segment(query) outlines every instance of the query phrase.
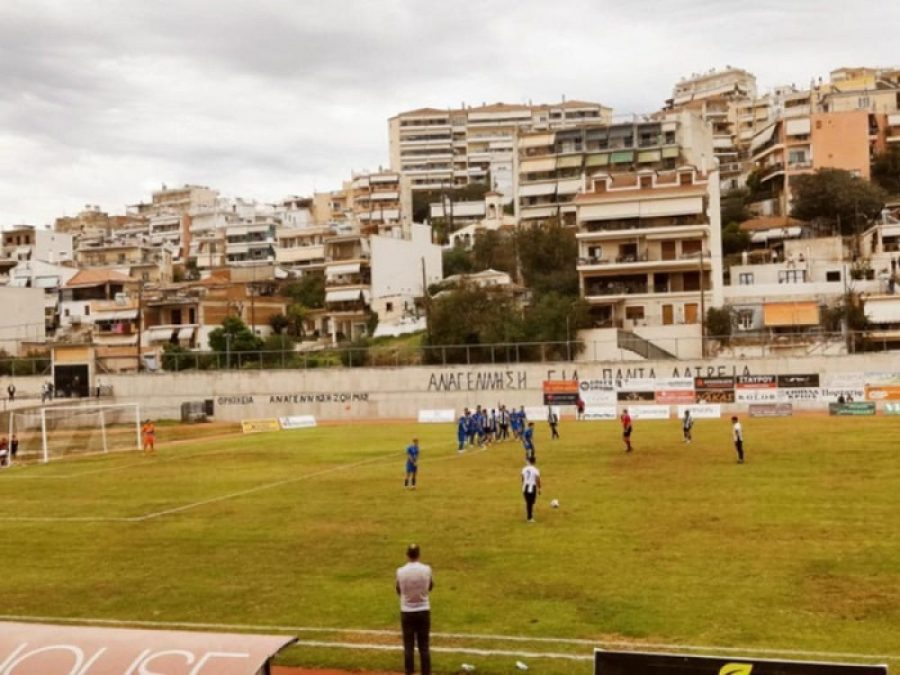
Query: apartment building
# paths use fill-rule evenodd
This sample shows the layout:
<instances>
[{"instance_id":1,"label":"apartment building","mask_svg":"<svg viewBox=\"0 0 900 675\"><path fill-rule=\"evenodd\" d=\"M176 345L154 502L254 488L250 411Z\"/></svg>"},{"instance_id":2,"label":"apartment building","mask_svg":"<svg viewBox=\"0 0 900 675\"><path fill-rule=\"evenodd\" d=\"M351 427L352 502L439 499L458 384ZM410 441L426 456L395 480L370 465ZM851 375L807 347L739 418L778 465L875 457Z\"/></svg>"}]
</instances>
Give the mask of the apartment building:
<instances>
[{"instance_id":1,"label":"apartment building","mask_svg":"<svg viewBox=\"0 0 900 675\"><path fill-rule=\"evenodd\" d=\"M587 123L610 123L613 110L600 104L581 101L564 101L554 105L511 104L499 103L450 109L422 108L401 113L389 119L390 168L404 174L409 180L411 190L434 190L490 181L490 186L504 194L507 201L513 198L515 184L514 163L516 151L516 138L520 133L577 126Z\"/></svg>"},{"instance_id":2,"label":"apartment building","mask_svg":"<svg viewBox=\"0 0 900 675\"><path fill-rule=\"evenodd\" d=\"M44 304L44 292L39 288L30 288L14 287L0 287L0 306L3 310L0 314L0 349L8 354L19 355L21 351L23 342L42 342L45 338L46 326Z\"/></svg>"},{"instance_id":3,"label":"apartment building","mask_svg":"<svg viewBox=\"0 0 900 675\"><path fill-rule=\"evenodd\" d=\"M694 112L711 127L714 153L719 162L720 178L726 188L737 187L747 158L741 151L738 118L740 107L756 98L756 77L743 69L728 67L721 71L715 69L701 74L695 73L676 84L671 98L667 100L665 109L670 111L687 110Z\"/></svg>"},{"instance_id":4,"label":"apartment building","mask_svg":"<svg viewBox=\"0 0 900 675\"><path fill-rule=\"evenodd\" d=\"M349 204L352 222L365 234L380 234L388 236L403 237L408 236L412 215L412 202L408 178L395 171L379 171L374 173L366 173L355 175L350 182Z\"/></svg>"},{"instance_id":5,"label":"apartment building","mask_svg":"<svg viewBox=\"0 0 900 675\"><path fill-rule=\"evenodd\" d=\"M167 247L146 245L142 240L113 239L101 241L88 241L81 243L75 252L75 264L82 269L95 268L103 268L115 270L139 282L165 283L173 280L173 269L172 256Z\"/></svg>"},{"instance_id":6,"label":"apartment building","mask_svg":"<svg viewBox=\"0 0 900 675\"><path fill-rule=\"evenodd\" d=\"M75 216L65 216L57 218L54 222L53 230L57 232L72 235L78 242L84 237L104 238L108 237L125 229L137 227L145 223L145 218L137 213L127 213L123 215L110 215L100 209L99 205L88 204Z\"/></svg>"},{"instance_id":7,"label":"apartment building","mask_svg":"<svg viewBox=\"0 0 900 675\"><path fill-rule=\"evenodd\" d=\"M44 262L40 260L19 261L9 273L8 287L39 289L43 292L43 309L46 334L53 333L59 324L59 312L60 292L63 286L80 271L72 265L61 265Z\"/></svg>"},{"instance_id":8,"label":"apartment building","mask_svg":"<svg viewBox=\"0 0 900 675\"><path fill-rule=\"evenodd\" d=\"M73 239L72 235L48 229L39 228L29 225L20 225L3 231L0 237L0 257L20 261L37 260L50 263L64 263L73 260Z\"/></svg>"},{"instance_id":9,"label":"apartment building","mask_svg":"<svg viewBox=\"0 0 900 675\"><path fill-rule=\"evenodd\" d=\"M440 247L431 243L431 232L429 226L414 224L410 228L410 239L358 233L332 236L325 239L326 310L322 333L331 336L332 341L355 340L367 335L369 318L374 312L381 323L389 324L417 314L417 304L425 294L423 283L430 284L442 280L442 252Z\"/></svg>"},{"instance_id":10,"label":"apartment building","mask_svg":"<svg viewBox=\"0 0 900 675\"><path fill-rule=\"evenodd\" d=\"M300 275L324 272L325 262L325 239L334 235L336 230L331 226L310 226L302 228L284 227L278 228L276 233L277 243L275 250L275 262L282 268L296 275Z\"/></svg>"},{"instance_id":11,"label":"apartment building","mask_svg":"<svg viewBox=\"0 0 900 675\"><path fill-rule=\"evenodd\" d=\"M752 163L766 189L766 200L759 206L764 215L786 215L790 212L792 179L797 176L812 173L819 168L834 168L847 170L864 179L869 179L872 154L880 147L877 141L878 124L873 114L862 110L843 112L800 114L779 118L754 135L750 146Z\"/></svg>"},{"instance_id":12,"label":"apartment building","mask_svg":"<svg viewBox=\"0 0 900 675\"><path fill-rule=\"evenodd\" d=\"M629 172L648 170L672 170L684 163L702 167L713 163L712 130L695 112L682 111L607 125L587 125L577 128L526 134L519 137L516 214L521 224L528 226L557 221L573 227L576 223L576 195L589 188L591 177L597 174Z\"/></svg>"},{"instance_id":13,"label":"apartment building","mask_svg":"<svg viewBox=\"0 0 900 675\"><path fill-rule=\"evenodd\" d=\"M599 173L591 177L588 190L575 197L578 251L578 270L581 295L589 305L595 328L623 329L650 341L680 337L663 348L676 356L689 357L700 355L701 323L704 309L723 304L719 201L719 181L716 171L702 172L692 166L683 166L671 171L644 170L626 174Z\"/></svg>"}]
</instances>

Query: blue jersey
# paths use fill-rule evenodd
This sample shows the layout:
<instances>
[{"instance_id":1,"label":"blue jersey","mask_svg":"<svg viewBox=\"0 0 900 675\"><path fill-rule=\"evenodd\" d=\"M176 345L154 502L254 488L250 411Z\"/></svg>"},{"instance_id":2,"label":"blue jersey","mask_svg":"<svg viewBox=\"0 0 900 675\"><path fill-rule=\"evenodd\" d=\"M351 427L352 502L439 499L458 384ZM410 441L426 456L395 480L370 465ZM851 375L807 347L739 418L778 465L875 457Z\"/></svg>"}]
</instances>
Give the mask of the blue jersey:
<instances>
[{"instance_id":1,"label":"blue jersey","mask_svg":"<svg viewBox=\"0 0 900 675\"><path fill-rule=\"evenodd\" d=\"M529 428L524 431L522 440L524 448L527 450L534 450L533 441L533 428Z\"/></svg>"},{"instance_id":2,"label":"blue jersey","mask_svg":"<svg viewBox=\"0 0 900 675\"><path fill-rule=\"evenodd\" d=\"M468 425L468 429L467 429L470 434L474 434L480 427L479 414L475 413L469 417Z\"/></svg>"},{"instance_id":3,"label":"blue jersey","mask_svg":"<svg viewBox=\"0 0 900 675\"><path fill-rule=\"evenodd\" d=\"M466 435L468 427L468 419L464 416L460 416L458 423L458 438L462 438Z\"/></svg>"},{"instance_id":4,"label":"blue jersey","mask_svg":"<svg viewBox=\"0 0 900 675\"><path fill-rule=\"evenodd\" d=\"M417 462L419 454L419 449L417 445L409 445L406 450L407 459L406 466L408 472L414 472L417 468Z\"/></svg>"}]
</instances>

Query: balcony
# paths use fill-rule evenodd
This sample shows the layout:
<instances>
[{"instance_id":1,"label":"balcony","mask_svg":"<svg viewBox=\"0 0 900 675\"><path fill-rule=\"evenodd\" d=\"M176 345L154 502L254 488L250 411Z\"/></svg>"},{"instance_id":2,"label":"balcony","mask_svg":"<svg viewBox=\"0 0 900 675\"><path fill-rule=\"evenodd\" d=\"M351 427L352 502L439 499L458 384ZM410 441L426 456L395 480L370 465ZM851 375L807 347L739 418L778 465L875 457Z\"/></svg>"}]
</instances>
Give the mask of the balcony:
<instances>
[{"instance_id":1,"label":"balcony","mask_svg":"<svg viewBox=\"0 0 900 675\"><path fill-rule=\"evenodd\" d=\"M776 176L784 174L784 165L781 161L777 163L764 167L760 174L760 181L763 182L775 178Z\"/></svg>"},{"instance_id":2,"label":"balcony","mask_svg":"<svg viewBox=\"0 0 900 675\"><path fill-rule=\"evenodd\" d=\"M613 258L579 258L577 262L577 270L581 272L597 271L614 266L618 270L624 272L651 268L680 269L693 269L700 266L700 253L689 253L676 256L670 255L651 254L646 252L636 255L620 255ZM705 269L711 268L711 261L708 253L704 253L703 265Z\"/></svg>"}]
</instances>

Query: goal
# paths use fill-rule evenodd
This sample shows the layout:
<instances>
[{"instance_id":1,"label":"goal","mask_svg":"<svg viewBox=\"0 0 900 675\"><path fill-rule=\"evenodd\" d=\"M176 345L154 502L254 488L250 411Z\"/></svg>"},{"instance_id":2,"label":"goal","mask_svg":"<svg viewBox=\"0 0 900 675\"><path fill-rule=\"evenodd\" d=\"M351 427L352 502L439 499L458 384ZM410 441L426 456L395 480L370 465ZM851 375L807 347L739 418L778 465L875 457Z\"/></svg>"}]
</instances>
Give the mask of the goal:
<instances>
[{"instance_id":1,"label":"goal","mask_svg":"<svg viewBox=\"0 0 900 675\"><path fill-rule=\"evenodd\" d=\"M15 434L19 442L17 460L47 462L69 456L95 454L140 449L140 406L136 403L117 404L94 404L47 406L12 411L9 416L9 438Z\"/></svg>"}]
</instances>

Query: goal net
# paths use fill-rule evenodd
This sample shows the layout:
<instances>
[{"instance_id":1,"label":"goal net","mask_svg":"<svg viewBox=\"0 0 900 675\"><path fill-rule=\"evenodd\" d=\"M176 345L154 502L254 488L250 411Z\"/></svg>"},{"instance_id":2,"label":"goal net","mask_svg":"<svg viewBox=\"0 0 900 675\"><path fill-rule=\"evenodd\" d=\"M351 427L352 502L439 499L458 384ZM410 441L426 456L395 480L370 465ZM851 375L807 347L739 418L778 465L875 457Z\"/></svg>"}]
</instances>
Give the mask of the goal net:
<instances>
[{"instance_id":1,"label":"goal net","mask_svg":"<svg viewBox=\"0 0 900 675\"><path fill-rule=\"evenodd\" d=\"M14 434L19 442L17 457L19 461L47 462L69 456L94 454L140 449L140 407L135 403L100 405L94 404L50 406L12 411L9 416L8 434L11 439Z\"/></svg>"}]
</instances>

